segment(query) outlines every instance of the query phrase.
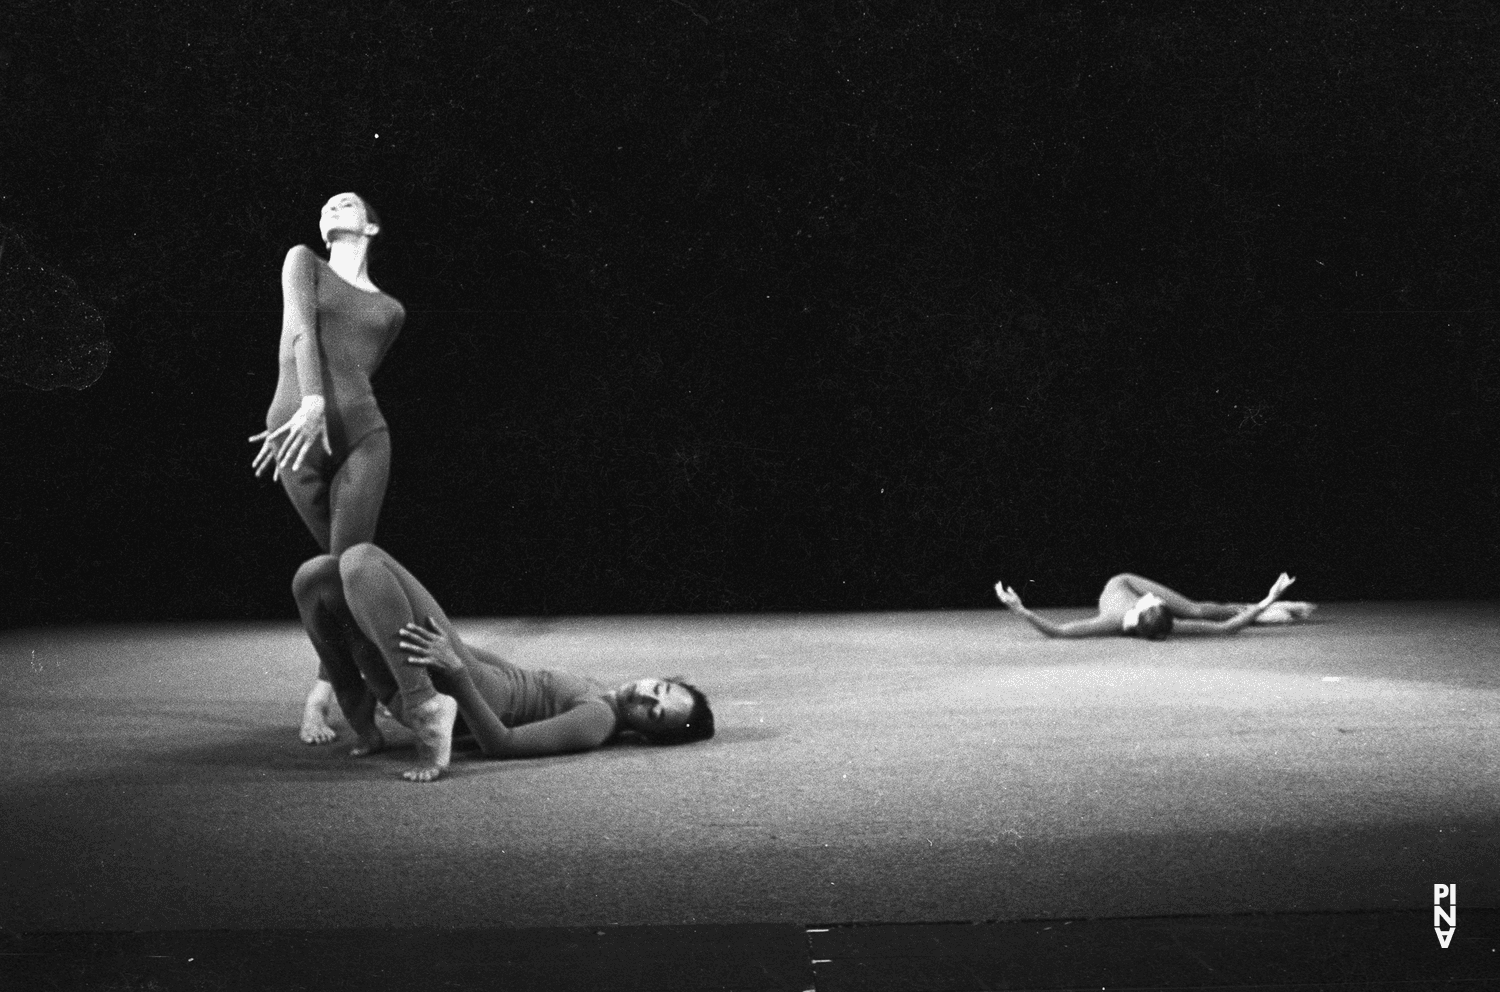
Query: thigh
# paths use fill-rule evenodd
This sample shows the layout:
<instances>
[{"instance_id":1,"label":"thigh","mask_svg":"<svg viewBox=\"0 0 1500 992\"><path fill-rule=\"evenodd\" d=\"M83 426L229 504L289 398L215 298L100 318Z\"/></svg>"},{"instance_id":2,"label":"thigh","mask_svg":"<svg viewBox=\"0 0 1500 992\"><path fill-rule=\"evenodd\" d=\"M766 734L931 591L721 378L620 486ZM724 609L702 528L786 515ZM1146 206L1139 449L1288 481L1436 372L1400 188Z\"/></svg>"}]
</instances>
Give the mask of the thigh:
<instances>
[{"instance_id":1,"label":"thigh","mask_svg":"<svg viewBox=\"0 0 1500 992\"><path fill-rule=\"evenodd\" d=\"M373 545L362 545L352 554L361 555L366 565L378 565L399 587L409 617L412 622L421 623L430 617L441 631L446 633L460 657L467 666L475 663L467 647L463 643L452 623L435 598L415 576L385 551ZM393 626L398 627L407 619L400 616Z\"/></svg>"},{"instance_id":2,"label":"thigh","mask_svg":"<svg viewBox=\"0 0 1500 992\"><path fill-rule=\"evenodd\" d=\"M380 429L366 436L347 456L330 483L327 495L329 550L336 555L359 543L372 542L388 484L390 461L390 439L388 430Z\"/></svg>"},{"instance_id":3,"label":"thigh","mask_svg":"<svg viewBox=\"0 0 1500 992\"><path fill-rule=\"evenodd\" d=\"M330 551L331 532L330 509L330 488L326 473L328 466L321 450L316 458L310 455L296 472L289 469L281 473L281 482L298 515L304 522L320 549L326 553Z\"/></svg>"},{"instance_id":4,"label":"thigh","mask_svg":"<svg viewBox=\"0 0 1500 992\"><path fill-rule=\"evenodd\" d=\"M1154 594L1163 600L1172 614L1180 618L1199 618L1202 613L1201 605L1170 588L1152 580L1136 575L1127 575L1120 577L1127 580L1128 584L1139 597L1149 593Z\"/></svg>"}]
</instances>

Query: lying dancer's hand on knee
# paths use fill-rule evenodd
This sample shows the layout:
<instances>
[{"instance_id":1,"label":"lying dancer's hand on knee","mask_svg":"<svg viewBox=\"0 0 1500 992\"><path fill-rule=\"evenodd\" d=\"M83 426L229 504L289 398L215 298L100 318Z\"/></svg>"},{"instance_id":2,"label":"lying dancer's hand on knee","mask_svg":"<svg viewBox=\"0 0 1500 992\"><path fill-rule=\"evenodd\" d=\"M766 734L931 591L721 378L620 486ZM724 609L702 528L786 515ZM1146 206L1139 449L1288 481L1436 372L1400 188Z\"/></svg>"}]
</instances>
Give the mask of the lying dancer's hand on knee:
<instances>
[{"instance_id":1,"label":"lying dancer's hand on knee","mask_svg":"<svg viewBox=\"0 0 1500 992\"><path fill-rule=\"evenodd\" d=\"M462 670L463 664L448 636L439 629L432 617L427 617L422 625L411 623L404 625L399 633L400 647L407 655L407 663L432 668L449 673Z\"/></svg>"}]
</instances>

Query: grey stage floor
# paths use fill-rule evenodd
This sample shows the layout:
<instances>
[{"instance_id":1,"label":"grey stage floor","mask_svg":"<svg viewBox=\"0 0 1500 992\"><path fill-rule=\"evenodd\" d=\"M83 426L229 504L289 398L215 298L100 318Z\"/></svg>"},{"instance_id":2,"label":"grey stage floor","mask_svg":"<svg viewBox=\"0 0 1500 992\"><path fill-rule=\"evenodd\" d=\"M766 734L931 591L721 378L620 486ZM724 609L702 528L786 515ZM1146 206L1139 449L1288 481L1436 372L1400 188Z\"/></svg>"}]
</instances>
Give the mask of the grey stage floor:
<instances>
[{"instance_id":1,"label":"grey stage floor","mask_svg":"<svg viewBox=\"0 0 1500 992\"><path fill-rule=\"evenodd\" d=\"M492 763L461 753L448 779L426 787L401 781L407 748L361 761L296 741L295 725L314 656L293 624L26 630L0 635L0 925L11 932L244 930L435 926L456 928L964 921L1374 911L1430 912L1433 883L1457 883L1462 908L1500 907L1500 607L1490 603L1326 604L1307 626L1254 629L1234 639L1046 641L1006 612L459 621L466 635L522 664L571 668L609 681L683 672L712 695L721 729L713 742L678 748L621 747L557 758Z\"/></svg>"}]
</instances>

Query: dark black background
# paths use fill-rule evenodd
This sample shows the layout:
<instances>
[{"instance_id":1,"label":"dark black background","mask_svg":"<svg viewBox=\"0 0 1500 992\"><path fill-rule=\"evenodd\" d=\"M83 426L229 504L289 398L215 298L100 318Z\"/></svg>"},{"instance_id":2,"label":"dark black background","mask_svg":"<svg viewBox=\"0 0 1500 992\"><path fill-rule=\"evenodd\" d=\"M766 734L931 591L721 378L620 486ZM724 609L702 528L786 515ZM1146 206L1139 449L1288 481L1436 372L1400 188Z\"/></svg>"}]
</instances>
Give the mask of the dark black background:
<instances>
[{"instance_id":1,"label":"dark black background","mask_svg":"<svg viewBox=\"0 0 1500 992\"><path fill-rule=\"evenodd\" d=\"M289 578L316 549L278 487L252 476L249 463L275 381L281 257L298 241L317 245L317 208L346 188L368 195L386 221L371 275L409 308L408 324L375 384L393 433L394 471L378 537L457 614L971 607L992 604L995 579L1016 583L1033 605L1086 603L1113 571L1136 570L1204 598L1258 597L1283 568L1300 577L1292 595L1320 600L1485 597L1496 594L1500 350L1495 314L1500 21L1491 2L1053 3L661 2L387 3L12 0L0 18L0 441L4 567L13 622L293 616Z\"/></svg>"}]
</instances>

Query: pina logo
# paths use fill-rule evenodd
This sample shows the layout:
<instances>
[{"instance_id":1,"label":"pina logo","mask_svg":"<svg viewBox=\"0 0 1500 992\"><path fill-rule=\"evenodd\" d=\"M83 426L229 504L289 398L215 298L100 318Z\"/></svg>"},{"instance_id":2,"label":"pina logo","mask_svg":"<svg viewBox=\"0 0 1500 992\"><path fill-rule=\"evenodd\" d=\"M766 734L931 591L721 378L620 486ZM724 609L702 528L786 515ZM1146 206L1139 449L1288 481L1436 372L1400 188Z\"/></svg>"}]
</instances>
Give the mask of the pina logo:
<instances>
[{"instance_id":1,"label":"pina logo","mask_svg":"<svg viewBox=\"0 0 1500 992\"><path fill-rule=\"evenodd\" d=\"M1456 884L1434 884L1434 929L1441 947L1448 948L1456 928L1457 909L1456 904ZM1447 902L1446 909L1444 905L1445 898Z\"/></svg>"}]
</instances>

